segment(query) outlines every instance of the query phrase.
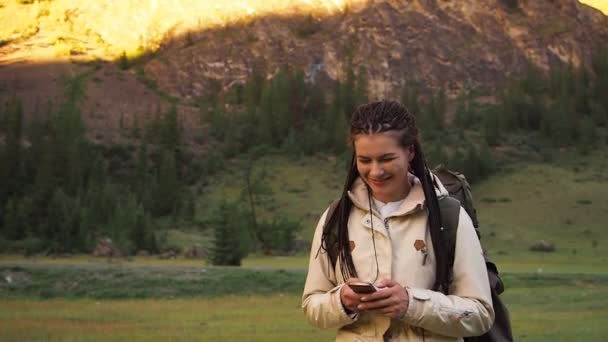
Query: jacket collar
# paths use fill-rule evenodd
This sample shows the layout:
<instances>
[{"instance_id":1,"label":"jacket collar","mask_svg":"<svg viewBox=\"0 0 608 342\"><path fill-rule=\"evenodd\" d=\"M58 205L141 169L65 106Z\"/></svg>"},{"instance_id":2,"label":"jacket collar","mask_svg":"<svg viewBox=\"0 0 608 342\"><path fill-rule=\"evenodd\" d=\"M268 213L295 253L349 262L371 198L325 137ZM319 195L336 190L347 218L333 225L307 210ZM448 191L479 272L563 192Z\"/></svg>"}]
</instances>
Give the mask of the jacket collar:
<instances>
[{"instance_id":1,"label":"jacket collar","mask_svg":"<svg viewBox=\"0 0 608 342\"><path fill-rule=\"evenodd\" d=\"M423 209L425 208L425 198L421 182L417 177L410 173L409 172L408 178L412 186L407 196L398 209L390 216L404 216ZM348 193L351 200L356 207L364 211L369 212L370 207L368 191L368 188L360 177L356 179ZM435 175L431 173L432 176L437 183L436 193L439 198L449 195L446 189ZM380 217L380 215L372 204L372 211L376 216Z\"/></svg>"}]
</instances>

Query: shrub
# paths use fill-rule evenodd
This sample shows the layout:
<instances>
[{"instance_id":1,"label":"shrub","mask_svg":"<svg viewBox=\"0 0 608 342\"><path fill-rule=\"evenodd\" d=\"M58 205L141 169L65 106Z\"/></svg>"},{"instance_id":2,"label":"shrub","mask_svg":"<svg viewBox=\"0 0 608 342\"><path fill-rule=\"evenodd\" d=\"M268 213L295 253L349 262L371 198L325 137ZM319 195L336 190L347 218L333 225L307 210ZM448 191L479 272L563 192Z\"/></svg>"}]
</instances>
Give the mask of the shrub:
<instances>
[{"instance_id":1,"label":"shrub","mask_svg":"<svg viewBox=\"0 0 608 342\"><path fill-rule=\"evenodd\" d=\"M518 7L518 0L500 0L500 2L508 8L511 9L517 9Z\"/></svg>"},{"instance_id":2,"label":"shrub","mask_svg":"<svg viewBox=\"0 0 608 342\"><path fill-rule=\"evenodd\" d=\"M296 35L301 38L305 38L314 34L320 30L321 26L319 22L313 16L309 14L305 19L296 26L294 30Z\"/></svg>"},{"instance_id":3,"label":"shrub","mask_svg":"<svg viewBox=\"0 0 608 342\"><path fill-rule=\"evenodd\" d=\"M274 253L287 254L295 250L296 233L300 231L302 227L300 221L291 220L286 217L280 217L270 222L261 223L258 227L259 231L260 231L258 235L261 241L265 254L269 255Z\"/></svg>"},{"instance_id":4,"label":"shrub","mask_svg":"<svg viewBox=\"0 0 608 342\"><path fill-rule=\"evenodd\" d=\"M39 253L43 253L47 247L46 241L37 237L27 238L20 240L15 241L7 240L1 237L0 238L0 250L4 253L22 253L27 256Z\"/></svg>"}]
</instances>

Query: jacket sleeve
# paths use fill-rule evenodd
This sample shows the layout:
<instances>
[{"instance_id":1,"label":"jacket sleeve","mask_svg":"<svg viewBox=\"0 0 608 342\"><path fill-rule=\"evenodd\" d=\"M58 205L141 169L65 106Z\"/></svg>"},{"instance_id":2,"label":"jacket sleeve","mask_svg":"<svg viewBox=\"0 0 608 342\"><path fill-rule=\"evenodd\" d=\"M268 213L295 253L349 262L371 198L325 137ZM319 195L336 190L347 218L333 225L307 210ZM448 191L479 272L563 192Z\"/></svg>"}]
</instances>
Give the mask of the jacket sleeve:
<instances>
[{"instance_id":1,"label":"jacket sleeve","mask_svg":"<svg viewBox=\"0 0 608 342\"><path fill-rule=\"evenodd\" d=\"M319 251L325 218L327 210L321 218L316 228L312 243L309 262L308 273L302 299L302 307L308 320L311 324L320 328L338 328L348 324L352 323L356 320L356 316L351 317L345 311L340 298L340 292L342 284L337 283L333 265L331 265L327 254L324 250Z\"/></svg>"},{"instance_id":2,"label":"jacket sleeve","mask_svg":"<svg viewBox=\"0 0 608 342\"><path fill-rule=\"evenodd\" d=\"M415 288L408 288L409 296L409 306L402 319L407 323L441 335L457 337L478 336L489 330L494 320L494 314L488 277L481 246L470 218L466 212L461 208L457 233L453 271L453 280L449 290L449 295L427 289Z\"/></svg>"}]
</instances>

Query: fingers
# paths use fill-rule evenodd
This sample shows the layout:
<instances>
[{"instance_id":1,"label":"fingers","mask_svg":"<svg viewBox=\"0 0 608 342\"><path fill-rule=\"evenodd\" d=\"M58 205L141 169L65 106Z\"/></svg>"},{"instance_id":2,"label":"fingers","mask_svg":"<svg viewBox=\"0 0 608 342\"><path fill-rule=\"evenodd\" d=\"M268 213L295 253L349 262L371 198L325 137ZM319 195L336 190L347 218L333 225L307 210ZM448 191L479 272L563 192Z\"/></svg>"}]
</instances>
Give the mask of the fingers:
<instances>
[{"instance_id":1,"label":"fingers","mask_svg":"<svg viewBox=\"0 0 608 342\"><path fill-rule=\"evenodd\" d=\"M367 294L364 294L361 299L363 301L374 301L386 298L391 296L392 294L391 289L389 288L380 288L375 292Z\"/></svg>"},{"instance_id":2,"label":"fingers","mask_svg":"<svg viewBox=\"0 0 608 342\"><path fill-rule=\"evenodd\" d=\"M395 298L391 297L388 298L379 300L363 302L356 307L360 310L376 310L384 308L390 306L398 304L398 302Z\"/></svg>"},{"instance_id":3,"label":"fingers","mask_svg":"<svg viewBox=\"0 0 608 342\"><path fill-rule=\"evenodd\" d=\"M392 280L390 279L383 279L376 283L377 288L378 287L381 288L397 286L398 284Z\"/></svg>"},{"instance_id":4,"label":"fingers","mask_svg":"<svg viewBox=\"0 0 608 342\"><path fill-rule=\"evenodd\" d=\"M395 282L386 282L387 287L369 295L364 296L361 300L361 304L357 305L357 310L371 312L394 318L400 317L402 313L406 310L409 305L407 292L402 286L395 286Z\"/></svg>"},{"instance_id":5,"label":"fingers","mask_svg":"<svg viewBox=\"0 0 608 342\"><path fill-rule=\"evenodd\" d=\"M357 311L357 306L360 302L360 295L356 293L350 288L349 283L357 282L360 279L356 278L349 278L346 282L341 289L340 294L340 298L342 303L345 307L351 311Z\"/></svg>"}]
</instances>

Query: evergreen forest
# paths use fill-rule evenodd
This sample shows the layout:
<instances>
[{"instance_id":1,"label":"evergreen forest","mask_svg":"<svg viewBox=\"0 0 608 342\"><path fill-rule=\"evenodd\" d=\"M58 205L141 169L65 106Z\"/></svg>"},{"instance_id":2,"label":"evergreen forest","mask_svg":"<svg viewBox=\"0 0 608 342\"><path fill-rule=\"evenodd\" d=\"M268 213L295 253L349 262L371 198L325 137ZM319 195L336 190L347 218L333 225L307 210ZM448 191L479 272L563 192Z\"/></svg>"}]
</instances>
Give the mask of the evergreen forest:
<instances>
[{"instance_id":1,"label":"evergreen forest","mask_svg":"<svg viewBox=\"0 0 608 342\"><path fill-rule=\"evenodd\" d=\"M322 86L306 81L303 71L285 65L269 80L263 70L253 69L247 82L200 101L199 107L204 129L200 134L205 151L194 151L184 136L176 104L149 116L156 119L124 130L131 144L97 144L88 139L80 108L90 75L86 73L66 79L63 100L58 103L40 103L32 116L25 118L20 100L11 96L0 106L0 250L27 254L90 253L99 238L110 238L125 256L141 252L160 253L166 249L163 232L169 227L182 226L211 231L215 239L208 258L217 265L238 265L248 253L288 254L294 251L302 226L299 218L277 213L271 216L259 214L271 194L265 176L253 167L257 159L265 154L280 154L294 159L315 154L334 156L343 168L351 159L347 130L348 118L357 106L370 100L364 69L346 62L345 80ZM563 148L573 149L582 155L605 147L607 142L608 112L608 49L598 49L590 69L577 69L571 64L564 64L549 71L540 70L531 65L524 74L513 78L497 90L467 88L456 97L448 97L444 89L428 89L414 81L405 83L399 99L417 117L429 166L443 164L464 174L473 183L491 175L512 160L531 158L549 160ZM237 200L227 199L214 203L204 203L206 215L196 214L201 205L197 199L213 175L221 172L238 159L246 184ZM495 101L481 101L489 96Z\"/></svg>"}]
</instances>

